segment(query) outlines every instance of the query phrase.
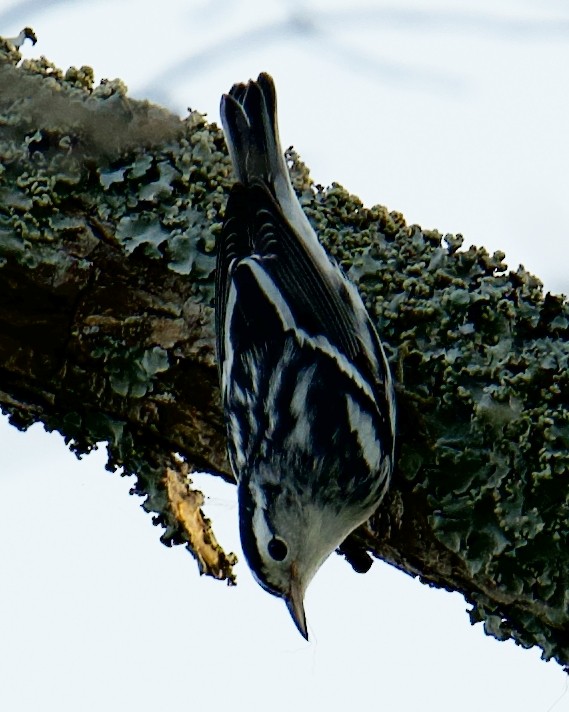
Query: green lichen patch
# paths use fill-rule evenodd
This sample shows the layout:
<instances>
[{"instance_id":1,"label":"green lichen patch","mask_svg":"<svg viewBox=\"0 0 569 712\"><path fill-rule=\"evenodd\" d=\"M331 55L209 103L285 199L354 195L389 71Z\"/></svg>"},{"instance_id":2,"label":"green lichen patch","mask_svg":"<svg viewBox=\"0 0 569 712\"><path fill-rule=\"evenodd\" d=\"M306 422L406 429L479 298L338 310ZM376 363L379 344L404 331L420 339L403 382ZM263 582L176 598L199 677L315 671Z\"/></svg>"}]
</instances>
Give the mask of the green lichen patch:
<instances>
[{"instance_id":1,"label":"green lichen patch","mask_svg":"<svg viewBox=\"0 0 569 712\"><path fill-rule=\"evenodd\" d=\"M464 249L462 236L446 236L405 225L400 216L380 208L367 209L337 185L328 191L320 190L306 207L328 248L358 285L384 339L398 384L400 419L398 479L414 492L427 494L429 523L436 538L458 558L470 576L505 604L491 607L481 595L471 595L473 620L484 620L487 632L500 638L512 637L523 646L540 645L546 657L568 660L569 518L569 306L563 297L543 293L542 284L522 267L510 272L500 251L491 255L481 247ZM545 633L526 611L538 605L553 628Z\"/></svg>"},{"instance_id":2,"label":"green lichen patch","mask_svg":"<svg viewBox=\"0 0 569 712\"><path fill-rule=\"evenodd\" d=\"M62 72L44 58L22 62L12 47L3 55L0 49L0 357L4 365L0 386L0 403L17 427L26 427L40 418L47 428L59 430L76 453L86 453L102 441L108 442L109 469L119 468L138 477L133 491L145 497L144 506L164 528L164 543L186 542L184 526L171 511L165 487L165 471L179 469L172 453L183 453L194 466L223 468L224 455L205 456L213 441L221 441L217 415L207 416L212 422L200 430L193 426L212 409L208 389L216 377L202 374L199 369L214 370L211 342L201 334L211 332L197 300L211 301L214 235L220 222L229 170L221 135L195 113L183 121L159 107L129 99L124 84L117 79L93 86L93 71L86 67ZM222 574L233 580L229 561ZM214 171L203 165L208 161L219 161Z\"/></svg>"}]
</instances>

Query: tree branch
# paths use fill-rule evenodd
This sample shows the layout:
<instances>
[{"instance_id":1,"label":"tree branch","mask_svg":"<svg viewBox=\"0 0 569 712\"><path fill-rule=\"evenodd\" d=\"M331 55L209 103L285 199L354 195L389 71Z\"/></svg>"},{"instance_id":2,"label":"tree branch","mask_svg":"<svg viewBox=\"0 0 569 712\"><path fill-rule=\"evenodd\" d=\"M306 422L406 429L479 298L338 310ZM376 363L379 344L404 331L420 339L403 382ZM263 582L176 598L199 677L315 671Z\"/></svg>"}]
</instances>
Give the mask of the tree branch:
<instances>
[{"instance_id":1,"label":"tree branch","mask_svg":"<svg viewBox=\"0 0 569 712\"><path fill-rule=\"evenodd\" d=\"M129 99L119 81L93 87L89 68L61 73L45 60L22 62L14 48L5 42L0 59L0 403L16 427L25 428L37 420L62 433L76 453L87 452L99 442L108 442L109 466L137 476L135 491L164 530L164 543L188 543L203 572L232 582L234 557L224 553L200 512L200 494L190 491L187 467L204 469L229 479L214 359L212 314L214 247L232 174L221 132L194 111L184 122L159 107ZM377 206L368 209L336 184L326 190L311 183L307 171L291 151L290 164L296 191L324 244L357 283L387 347L397 381L399 414L398 466L388 504L340 549L358 571L369 569L368 551L430 584L463 593L472 606L471 620L484 622L486 633L527 646L539 645L544 656L569 666L569 542L567 477L569 461L569 309L562 297L543 293L541 283L522 268L509 273L500 252L491 256L482 248L461 249L462 239L406 225L402 216Z\"/></svg>"}]
</instances>

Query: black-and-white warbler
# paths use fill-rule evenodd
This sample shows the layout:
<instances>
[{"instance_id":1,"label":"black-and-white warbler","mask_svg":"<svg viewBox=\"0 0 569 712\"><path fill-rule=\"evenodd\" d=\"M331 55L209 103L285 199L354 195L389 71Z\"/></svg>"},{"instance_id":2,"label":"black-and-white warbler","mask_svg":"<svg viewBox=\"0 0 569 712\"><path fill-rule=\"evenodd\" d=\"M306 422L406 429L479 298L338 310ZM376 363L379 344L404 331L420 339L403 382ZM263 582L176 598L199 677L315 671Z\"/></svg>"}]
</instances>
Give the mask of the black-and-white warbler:
<instances>
[{"instance_id":1,"label":"black-and-white warbler","mask_svg":"<svg viewBox=\"0 0 569 712\"><path fill-rule=\"evenodd\" d=\"M381 343L355 288L327 256L294 194L278 136L275 87L272 78L263 72L256 81L236 85L221 99L221 118L237 181L230 192L223 229L217 246L216 307L217 351L230 462L238 483L240 532L244 554L258 583L269 592L284 599L300 633L308 638L303 599L307 586L323 562L355 528L371 516L387 490L393 466L395 421L394 395L388 364Z\"/></svg>"}]
</instances>

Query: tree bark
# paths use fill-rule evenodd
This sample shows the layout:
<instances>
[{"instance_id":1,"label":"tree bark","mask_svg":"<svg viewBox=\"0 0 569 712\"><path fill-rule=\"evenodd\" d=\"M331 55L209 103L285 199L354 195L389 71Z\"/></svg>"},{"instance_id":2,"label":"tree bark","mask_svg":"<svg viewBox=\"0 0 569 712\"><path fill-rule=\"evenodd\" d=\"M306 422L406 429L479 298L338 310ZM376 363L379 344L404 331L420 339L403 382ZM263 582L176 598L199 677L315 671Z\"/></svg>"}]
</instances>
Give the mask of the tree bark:
<instances>
[{"instance_id":1,"label":"tree bark","mask_svg":"<svg viewBox=\"0 0 569 712\"><path fill-rule=\"evenodd\" d=\"M215 363L212 309L215 235L219 232L231 171L221 131L194 111L183 121L157 106L129 99L120 81L93 86L90 68L70 69L65 75L44 60L22 62L11 44L0 45L0 407L20 429L40 420L47 428L60 431L77 454L87 452L99 442L108 442L108 467L137 475L135 493L145 497L144 506L163 528L163 543L187 543L203 572L232 583L235 557L222 551L200 510L201 494L191 489L187 473L197 468L232 480L226 460ZM397 468L389 500L366 527L352 535L339 550L359 572L370 568L369 552L431 585L461 592L472 606L471 621L483 621L487 634L543 649L543 657L569 666L569 525L568 521L569 419L569 309L562 297L543 293L542 284L522 268L509 273L500 252L491 256L482 248L461 249L463 239L406 225L402 216L377 205L368 209L337 184L326 190L313 185L303 164L289 151L291 173L299 198L328 251L340 262L358 286L384 340L397 382L399 427Z\"/></svg>"}]
</instances>

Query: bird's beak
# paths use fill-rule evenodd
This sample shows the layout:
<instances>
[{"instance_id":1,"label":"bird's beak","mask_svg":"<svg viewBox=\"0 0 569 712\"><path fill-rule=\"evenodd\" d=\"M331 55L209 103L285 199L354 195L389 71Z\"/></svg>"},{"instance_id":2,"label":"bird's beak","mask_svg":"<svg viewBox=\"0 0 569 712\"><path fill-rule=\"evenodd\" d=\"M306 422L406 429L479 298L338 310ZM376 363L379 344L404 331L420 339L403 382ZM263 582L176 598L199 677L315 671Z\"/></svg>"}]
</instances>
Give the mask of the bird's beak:
<instances>
[{"instance_id":1,"label":"bird's beak","mask_svg":"<svg viewBox=\"0 0 569 712\"><path fill-rule=\"evenodd\" d=\"M294 562L291 566L291 583L289 595L285 599L287 607L296 626L303 637L308 641L308 634L303 599L305 594L297 573L297 568Z\"/></svg>"}]
</instances>

